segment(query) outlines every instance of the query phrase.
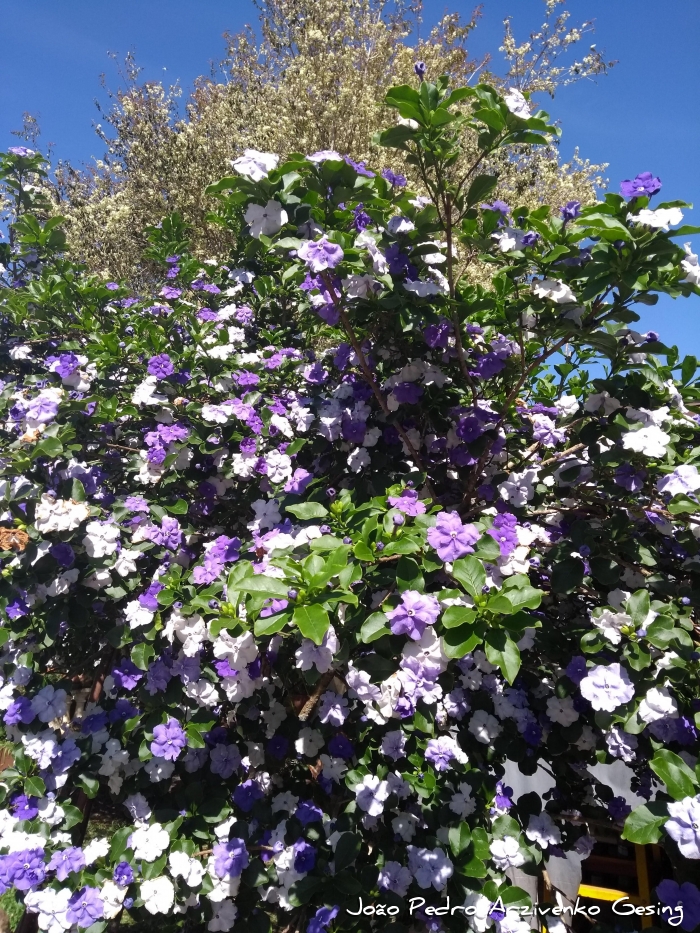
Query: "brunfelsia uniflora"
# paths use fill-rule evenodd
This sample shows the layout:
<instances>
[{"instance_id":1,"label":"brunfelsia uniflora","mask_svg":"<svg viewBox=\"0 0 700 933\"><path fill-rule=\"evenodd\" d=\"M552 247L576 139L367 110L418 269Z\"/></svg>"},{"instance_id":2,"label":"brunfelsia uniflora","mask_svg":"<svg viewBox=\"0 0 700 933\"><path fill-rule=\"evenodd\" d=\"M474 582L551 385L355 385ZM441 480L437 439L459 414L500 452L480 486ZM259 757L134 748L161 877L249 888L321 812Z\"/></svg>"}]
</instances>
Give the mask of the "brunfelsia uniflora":
<instances>
[{"instance_id":1,"label":"brunfelsia uniflora","mask_svg":"<svg viewBox=\"0 0 700 933\"><path fill-rule=\"evenodd\" d=\"M674 241L698 231L682 225L683 203L659 203L660 179L644 171L599 203L532 210L488 199L498 179L480 172L481 163L504 146L543 146L558 132L521 92L429 82L419 62L417 83L393 88L386 98L399 117L376 141L414 166L429 196L416 196L400 173L333 151L279 157L249 149L209 191L213 217L236 245L224 259L197 260L188 249L188 228L174 215L148 231L147 259L163 271L156 293L139 294L85 272L65 254L60 218L37 220L44 159L23 146L2 154L0 173L17 211L2 251L2 583L2 720L13 759L1 778L0 879L44 931L117 929L121 918L170 915L185 929L332 932L381 928L388 920L356 913L359 899L390 912L394 931L520 931L529 894L512 880L514 868L536 877L548 859L591 853L590 823L616 826L630 842L663 842L672 869L656 891L661 903L684 905L686 930L698 920L699 799L696 769L699 657L692 613L700 598L697 360L634 328L637 305L699 292L698 257ZM616 761L627 766L632 793L618 797L590 768ZM479 133L480 156L465 173L453 172L465 131ZM468 265L479 260L493 269L489 287L467 284ZM534 789L515 798L506 778L519 771Z\"/></svg>"}]
</instances>

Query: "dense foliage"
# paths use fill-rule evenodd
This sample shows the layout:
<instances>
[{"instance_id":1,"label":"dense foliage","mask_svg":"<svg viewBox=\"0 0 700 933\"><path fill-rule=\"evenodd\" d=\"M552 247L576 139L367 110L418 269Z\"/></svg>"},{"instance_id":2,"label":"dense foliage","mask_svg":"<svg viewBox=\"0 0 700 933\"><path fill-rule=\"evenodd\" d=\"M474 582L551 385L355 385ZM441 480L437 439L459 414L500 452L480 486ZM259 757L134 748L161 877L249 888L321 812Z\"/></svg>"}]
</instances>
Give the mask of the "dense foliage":
<instances>
[{"instance_id":1,"label":"dense foliage","mask_svg":"<svg viewBox=\"0 0 700 933\"><path fill-rule=\"evenodd\" d=\"M44 160L21 146L1 156L0 172L17 208L10 240L2 245L2 583L2 719L15 758L0 787L0 885L19 894L43 931L116 929L125 916L167 915L182 929L274 931L427 930L520 932L528 923L494 904L527 907L528 895L510 879L515 868L536 876L547 857L590 850L589 820L625 825L625 839L664 842L675 869L658 896L685 905L685 930L698 920L699 786L696 762L699 689L694 610L700 601L697 361L634 329L636 304L700 293L698 259L672 239L689 234L678 202L649 206L662 184L647 171L588 208L572 201L557 211L487 201L498 182L479 167L503 147L545 145L556 131L515 88L502 97L487 85L451 89L442 80L394 87L386 100L401 118L376 143L401 150L431 197L414 195L394 170L377 170L333 150L279 157L250 149L232 164L236 173L211 187L214 221L236 234L237 250L224 263L193 258L185 224L175 215L149 230L148 258L163 270L157 294L139 295L89 274L65 257L59 218L42 225L33 212ZM633 810L590 774L590 764L625 761L646 804ZM506 762L528 775L549 774L554 789L514 798L503 780ZM490 287L467 284L469 264L478 260L492 266ZM479 154L465 171L459 142L467 132L478 136ZM359 897L396 917L355 916ZM454 911L437 919L429 911L449 896Z\"/></svg>"}]
</instances>

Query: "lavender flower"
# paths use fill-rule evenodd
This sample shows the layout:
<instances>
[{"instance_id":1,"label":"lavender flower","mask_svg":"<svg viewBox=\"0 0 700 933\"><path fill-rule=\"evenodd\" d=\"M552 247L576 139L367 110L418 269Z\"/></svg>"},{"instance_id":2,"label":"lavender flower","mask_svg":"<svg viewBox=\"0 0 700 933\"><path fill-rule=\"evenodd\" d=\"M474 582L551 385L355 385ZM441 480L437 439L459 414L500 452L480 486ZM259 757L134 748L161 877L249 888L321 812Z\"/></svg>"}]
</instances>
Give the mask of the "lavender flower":
<instances>
[{"instance_id":1,"label":"lavender flower","mask_svg":"<svg viewBox=\"0 0 700 933\"><path fill-rule=\"evenodd\" d=\"M344 259L343 249L338 245L330 241L324 235L319 241L307 241L302 244L298 251L299 256L315 274L327 269L335 268Z\"/></svg>"},{"instance_id":2,"label":"lavender flower","mask_svg":"<svg viewBox=\"0 0 700 933\"><path fill-rule=\"evenodd\" d=\"M669 835L677 844L680 852L684 857L692 859L700 859L700 796L686 797L679 801L668 802L667 806L669 818L663 827Z\"/></svg>"},{"instance_id":3,"label":"lavender flower","mask_svg":"<svg viewBox=\"0 0 700 933\"><path fill-rule=\"evenodd\" d=\"M46 870L54 870L58 881L65 881L70 873L81 871L86 865L85 857L83 851L80 847L68 847L66 849L54 852L48 865Z\"/></svg>"},{"instance_id":4,"label":"lavender flower","mask_svg":"<svg viewBox=\"0 0 700 933\"><path fill-rule=\"evenodd\" d=\"M147 370L149 374L155 376L159 379L163 379L173 374L175 370L172 362L168 354L161 354L151 357L149 360Z\"/></svg>"},{"instance_id":5,"label":"lavender flower","mask_svg":"<svg viewBox=\"0 0 700 933\"><path fill-rule=\"evenodd\" d=\"M402 593L401 602L396 608L386 613L391 622L390 627L393 634L405 634L416 641L421 638L427 626L435 624L440 612L439 604L436 597L409 590Z\"/></svg>"},{"instance_id":6,"label":"lavender flower","mask_svg":"<svg viewBox=\"0 0 700 933\"><path fill-rule=\"evenodd\" d=\"M151 753L156 757L172 761L176 760L187 743L186 735L176 719L170 718L166 724L156 725L153 731L154 739L150 746Z\"/></svg>"},{"instance_id":7,"label":"lavender flower","mask_svg":"<svg viewBox=\"0 0 700 933\"><path fill-rule=\"evenodd\" d=\"M87 928L104 916L104 905L100 895L99 889L85 886L74 893L68 902L68 909L65 916L69 922L84 928Z\"/></svg>"},{"instance_id":8,"label":"lavender flower","mask_svg":"<svg viewBox=\"0 0 700 933\"><path fill-rule=\"evenodd\" d=\"M645 196L650 197L659 192L662 186L661 180L657 177L653 176L651 172L644 172L639 174L632 180L623 180L620 185L620 192L622 196L629 199L641 196Z\"/></svg>"},{"instance_id":9,"label":"lavender flower","mask_svg":"<svg viewBox=\"0 0 700 933\"><path fill-rule=\"evenodd\" d=\"M249 863L249 856L243 839L235 837L224 843L219 843L213 846L214 868L217 877L222 879L238 878Z\"/></svg>"},{"instance_id":10,"label":"lavender flower","mask_svg":"<svg viewBox=\"0 0 700 933\"><path fill-rule=\"evenodd\" d=\"M671 879L665 879L656 888L656 894L661 903L673 908L680 914L680 927L686 931L693 931L700 923L700 892L694 883L687 881L681 884ZM671 915L665 914L666 921L670 921Z\"/></svg>"},{"instance_id":11,"label":"lavender flower","mask_svg":"<svg viewBox=\"0 0 700 933\"><path fill-rule=\"evenodd\" d=\"M463 525L459 516L456 512L442 512L437 515L436 525L427 531L427 541L437 552L441 560L450 562L474 552L474 545L479 537L479 533L474 525Z\"/></svg>"}]
</instances>

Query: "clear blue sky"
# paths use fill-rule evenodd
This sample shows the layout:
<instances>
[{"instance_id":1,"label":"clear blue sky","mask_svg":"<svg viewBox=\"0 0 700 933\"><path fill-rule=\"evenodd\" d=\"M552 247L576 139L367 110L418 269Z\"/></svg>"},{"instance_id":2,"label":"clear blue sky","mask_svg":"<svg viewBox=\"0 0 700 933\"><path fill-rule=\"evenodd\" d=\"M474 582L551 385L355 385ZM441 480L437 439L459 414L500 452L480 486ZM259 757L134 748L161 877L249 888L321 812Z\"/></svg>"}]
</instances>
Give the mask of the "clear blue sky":
<instances>
[{"instance_id":1,"label":"clear blue sky","mask_svg":"<svg viewBox=\"0 0 700 933\"><path fill-rule=\"evenodd\" d=\"M251 0L65 0L34 0L30 3L0 0L4 39L0 65L0 146L12 145L10 130L20 127L23 110L38 115L42 128L41 146L54 143L54 157L80 162L103 154L91 124L98 118L93 99L100 96L99 75L106 71L110 87L118 84L114 66L107 56L109 50L121 57L133 48L146 78L180 82L185 89L223 55L223 31L237 32L246 22L257 25L256 11ZM686 215L686 222L700 223L700 2L691 0L569 0L572 22L596 19L595 43L620 64L596 83L585 81L560 91L554 101L540 101L563 126L562 153L567 158L578 145L582 156L597 162L608 162L611 188L616 191L619 180L649 169L662 178L664 199L682 198L698 205ZM512 12L517 36L522 37L541 24L543 0L483 0L483 16L470 44L475 56L491 51L497 64L503 17ZM700 301L693 297L686 301L664 300L644 313L641 328L658 330L667 342L700 356ZM425 0L425 29L446 12L458 12L468 18L476 0Z\"/></svg>"}]
</instances>

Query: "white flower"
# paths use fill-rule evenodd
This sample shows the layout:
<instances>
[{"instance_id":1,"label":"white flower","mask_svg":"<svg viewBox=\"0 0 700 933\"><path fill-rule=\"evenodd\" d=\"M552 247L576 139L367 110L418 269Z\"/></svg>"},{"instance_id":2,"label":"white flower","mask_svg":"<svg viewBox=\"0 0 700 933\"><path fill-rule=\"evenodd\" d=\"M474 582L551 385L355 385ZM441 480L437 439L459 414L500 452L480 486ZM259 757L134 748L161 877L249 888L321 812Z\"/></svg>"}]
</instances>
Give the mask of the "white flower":
<instances>
[{"instance_id":1,"label":"white flower","mask_svg":"<svg viewBox=\"0 0 700 933\"><path fill-rule=\"evenodd\" d=\"M151 810L147 800L140 792L129 796L124 801L124 806L133 818L135 822L142 822L148 820L151 815Z\"/></svg>"},{"instance_id":2,"label":"white flower","mask_svg":"<svg viewBox=\"0 0 700 933\"><path fill-rule=\"evenodd\" d=\"M449 804L449 809L459 817L464 819L476 810L476 802L472 795L472 787L468 784L464 782L459 784L457 792L452 797Z\"/></svg>"},{"instance_id":3,"label":"white flower","mask_svg":"<svg viewBox=\"0 0 700 933\"><path fill-rule=\"evenodd\" d=\"M660 459L666 456L666 446L670 441L670 436L659 427L653 425L634 431L629 431L623 436L622 443L624 448L636 452L641 453L651 458Z\"/></svg>"},{"instance_id":4,"label":"white flower","mask_svg":"<svg viewBox=\"0 0 700 933\"><path fill-rule=\"evenodd\" d=\"M348 457L348 466L353 473L358 473L364 468L370 465L371 461L370 456L364 447L358 447L353 450Z\"/></svg>"},{"instance_id":5,"label":"white flower","mask_svg":"<svg viewBox=\"0 0 700 933\"><path fill-rule=\"evenodd\" d=\"M270 199L265 206L254 203L249 204L243 217L250 226L250 235L257 239L262 235L271 236L277 233L288 221L287 213L278 201Z\"/></svg>"},{"instance_id":6,"label":"white flower","mask_svg":"<svg viewBox=\"0 0 700 933\"><path fill-rule=\"evenodd\" d=\"M629 215L629 219L653 228L668 230L670 225L675 225L680 223L683 218L683 214L679 207L673 207L671 208L660 208L655 210L643 209L636 215Z\"/></svg>"},{"instance_id":7,"label":"white flower","mask_svg":"<svg viewBox=\"0 0 700 933\"><path fill-rule=\"evenodd\" d=\"M214 655L217 659L226 660L233 669L240 670L257 659L258 655L258 650L253 633L249 631L239 636L232 636L224 629L214 641L213 650Z\"/></svg>"},{"instance_id":8,"label":"white flower","mask_svg":"<svg viewBox=\"0 0 700 933\"><path fill-rule=\"evenodd\" d=\"M371 274L354 274L342 280L342 285L346 295L350 299L368 298L380 291L382 286Z\"/></svg>"},{"instance_id":9,"label":"white flower","mask_svg":"<svg viewBox=\"0 0 700 933\"><path fill-rule=\"evenodd\" d=\"M503 98L508 110L516 116L527 120L531 114L530 107L527 100L518 88L509 88Z\"/></svg>"},{"instance_id":10,"label":"white flower","mask_svg":"<svg viewBox=\"0 0 700 933\"><path fill-rule=\"evenodd\" d=\"M532 288L533 293L536 297L551 300L558 304L572 303L576 301L576 297L567 284L559 280L546 279L532 283Z\"/></svg>"},{"instance_id":11,"label":"white flower","mask_svg":"<svg viewBox=\"0 0 700 933\"><path fill-rule=\"evenodd\" d=\"M286 791L275 796L272 800L272 812L283 811L293 813L296 809L298 804L299 798L290 792Z\"/></svg>"},{"instance_id":12,"label":"white flower","mask_svg":"<svg viewBox=\"0 0 700 933\"><path fill-rule=\"evenodd\" d=\"M275 169L279 162L279 156L275 154L262 152L254 149L245 149L244 154L231 162L232 166L237 173L250 178L256 182L267 176L269 172Z\"/></svg>"},{"instance_id":13,"label":"white flower","mask_svg":"<svg viewBox=\"0 0 700 933\"><path fill-rule=\"evenodd\" d=\"M309 727L305 727L300 730L299 736L295 742L295 748L297 752L311 758L316 758L320 749L325 744L325 740L320 732Z\"/></svg>"},{"instance_id":14,"label":"white flower","mask_svg":"<svg viewBox=\"0 0 700 933\"><path fill-rule=\"evenodd\" d=\"M647 723L651 723L659 720L668 718L673 719L678 718L679 713L677 704L674 698L670 696L667 687L658 688L654 687L649 690L644 698L641 702L638 711L638 715L640 719Z\"/></svg>"},{"instance_id":15,"label":"white flower","mask_svg":"<svg viewBox=\"0 0 700 933\"><path fill-rule=\"evenodd\" d=\"M539 471L535 468L528 468L520 472L514 472L510 474L508 478L498 485L500 497L517 507L524 507L534 496L534 485L537 481L539 476Z\"/></svg>"},{"instance_id":16,"label":"white flower","mask_svg":"<svg viewBox=\"0 0 700 933\"><path fill-rule=\"evenodd\" d=\"M443 289L438 285L432 282L419 279L408 281L402 283L405 290L421 298L434 296L442 293Z\"/></svg>"},{"instance_id":17,"label":"white flower","mask_svg":"<svg viewBox=\"0 0 700 933\"><path fill-rule=\"evenodd\" d=\"M289 456L275 449L265 456L265 461L268 468L267 475L270 482L277 484L284 482L292 476L292 462Z\"/></svg>"},{"instance_id":18,"label":"white flower","mask_svg":"<svg viewBox=\"0 0 700 933\"><path fill-rule=\"evenodd\" d=\"M207 926L208 931L229 931L232 929L238 913L237 908L231 899L225 899L216 906L214 914Z\"/></svg>"},{"instance_id":19,"label":"white flower","mask_svg":"<svg viewBox=\"0 0 700 933\"><path fill-rule=\"evenodd\" d=\"M321 150L310 155L306 156L307 160L318 164L327 161L342 161L342 155L334 150Z\"/></svg>"},{"instance_id":20,"label":"white flower","mask_svg":"<svg viewBox=\"0 0 700 933\"><path fill-rule=\"evenodd\" d=\"M173 877L182 877L186 884L190 887L197 887L200 885L205 872L204 866L198 859L190 857L186 853L176 851L170 853L168 860L170 871Z\"/></svg>"},{"instance_id":21,"label":"white flower","mask_svg":"<svg viewBox=\"0 0 700 933\"><path fill-rule=\"evenodd\" d=\"M117 917L121 910L127 892L127 888L121 888L115 884L113 880L106 880L100 890L100 895L103 905L103 915L104 919L109 920Z\"/></svg>"},{"instance_id":22,"label":"white flower","mask_svg":"<svg viewBox=\"0 0 700 933\"><path fill-rule=\"evenodd\" d=\"M394 215L389 221L387 225L387 229L390 234L394 236L398 234L411 232L411 231L415 230L415 224L406 217L402 215Z\"/></svg>"},{"instance_id":23,"label":"white flower","mask_svg":"<svg viewBox=\"0 0 700 933\"><path fill-rule=\"evenodd\" d=\"M90 513L89 506L85 503L72 500L55 499L47 494L43 494L40 502L36 508L34 524L38 532L45 533L70 531L75 529L88 518Z\"/></svg>"},{"instance_id":24,"label":"white flower","mask_svg":"<svg viewBox=\"0 0 700 933\"><path fill-rule=\"evenodd\" d=\"M370 816L379 817L383 812L385 803L391 793L388 782L381 780L376 776L369 774L364 776L362 781L355 786L355 790L357 806Z\"/></svg>"},{"instance_id":25,"label":"white flower","mask_svg":"<svg viewBox=\"0 0 700 933\"><path fill-rule=\"evenodd\" d=\"M417 828L420 821L419 817L412 813L406 813L404 812L393 818L391 823L393 831L401 838L403 842L411 842L415 834Z\"/></svg>"},{"instance_id":26,"label":"white flower","mask_svg":"<svg viewBox=\"0 0 700 933\"><path fill-rule=\"evenodd\" d=\"M153 758L145 765L144 769L149 776L150 782L155 783L169 779L173 774L175 767L175 762L159 758Z\"/></svg>"},{"instance_id":27,"label":"white flower","mask_svg":"<svg viewBox=\"0 0 700 933\"><path fill-rule=\"evenodd\" d=\"M295 651L296 667L303 671L308 670L313 666L321 673L326 673L331 669L333 662L333 657L339 646L338 640L333 626L330 626L326 633L320 646L317 645L309 639L303 638L300 648Z\"/></svg>"},{"instance_id":28,"label":"white flower","mask_svg":"<svg viewBox=\"0 0 700 933\"><path fill-rule=\"evenodd\" d=\"M152 914L169 913L175 901L175 889L171 881L166 876L160 876L156 878L142 882L140 893L144 903L144 907Z\"/></svg>"},{"instance_id":29,"label":"white flower","mask_svg":"<svg viewBox=\"0 0 700 933\"><path fill-rule=\"evenodd\" d=\"M168 399L166 395L156 392L156 388L158 380L157 376L148 375L136 388L132 396L132 403L139 406L156 405L160 405L167 403Z\"/></svg>"},{"instance_id":30,"label":"white flower","mask_svg":"<svg viewBox=\"0 0 700 933\"><path fill-rule=\"evenodd\" d=\"M94 558L101 558L115 553L120 536L120 529L118 525L96 521L87 523L86 529L87 533L82 542L89 557Z\"/></svg>"},{"instance_id":31,"label":"white flower","mask_svg":"<svg viewBox=\"0 0 700 933\"><path fill-rule=\"evenodd\" d=\"M136 628L151 624L155 614L147 608L141 606L137 598L126 604L124 608L124 615L132 630Z\"/></svg>"},{"instance_id":32,"label":"white flower","mask_svg":"<svg viewBox=\"0 0 700 933\"><path fill-rule=\"evenodd\" d=\"M545 849L550 845L558 845L561 841L561 833L559 829L552 818L547 812L543 811L539 816L531 815L529 821L526 831L526 835L528 839L535 842Z\"/></svg>"},{"instance_id":33,"label":"white flower","mask_svg":"<svg viewBox=\"0 0 700 933\"><path fill-rule=\"evenodd\" d=\"M698 255L693 253L691 247L691 243L685 243L684 248L686 255L686 259L681 261L681 268L687 274L681 281L690 283L697 286L700 285L700 265L698 261Z\"/></svg>"},{"instance_id":34,"label":"white flower","mask_svg":"<svg viewBox=\"0 0 700 933\"><path fill-rule=\"evenodd\" d=\"M600 629L605 638L613 644L618 645L621 641L621 627L632 626L632 619L624 612L613 613L609 609L605 608L597 616L593 616L592 620L595 626Z\"/></svg>"},{"instance_id":35,"label":"white flower","mask_svg":"<svg viewBox=\"0 0 700 933\"><path fill-rule=\"evenodd\" d=\"M112 569L124 578L136 572L136 561L142 556L142 552L134 549L122 548Z\"/></svg>"},{"instance_id":36,"label":"white flower","mask_svg":"<svg viewBox=\"0 0 700 933\"><path fill-rule=\"evenodd\" d=\"M578 399L572 395L565 395L554 401L554 407L556 407L561 417L569 417L573 415L578 411L579 405Z\"/></svg>"},{"instance_id":37,"label":"white flower","mask_svg":"<svg viewBox=\"0 0 700 933\"><path fill-rule=\"evenodd\" d=\"M468 726L469 731L475 736L476 740L483 744L488 745L501 733L501 726L496 718L484 710L476 710L472 716Z\"/></svg>"},{"instance_id":38,"label":"white flower","mask_svg":"<svg viewBox=\"0 0 700 933\"><path fill-rule=\"evenodd\" d=\"M86 866L90 866L99 859L104 857L110 852L110 841L104 837L94 839L84 847L83 852L85 859Z\"/></svg>"},{"instance_id":39,"label":"white flower","mask_svg":"<svg viewBox=\"0 0 700 933\"><path fill-rule=\"evenodd\" d=\"M278 501L274 499L268 500L259 499L252 502L252 507L255 513L255 519L247 524L249 531L260 531L271 528L276 524L281 521L281 515Z\"/></svg>"},{"instance_id":40,"label":"white flower","mask_svg":"<svg viewBox=\"0 0 700 933\"><path fill-rule=\"evenodd\" d=\"M493 862L499 870L505 871L509 868L517 868L524 864L526 858L520 850L518 839L511 836L506 836L502 839L494 839L490 845L490 850Z\"/></svg>"},{"instance_id":41,"label":"white flower","mask_svg":"<svg viewBox=\"0 0 700 933\"><path fill-rule=\"evenodd\" d=\"M34 914L38 914L38 926L43 933L59 933L70 930L73 925L67 918L68 901L72 895L70 888L63 888L57 890L48 887L41 890L29 891L25 896L24 902L27 909Z\"/></svg>"},{"instance_id":42,"label":"white flower","mask_svg":"<svg viewBox=\"0 0 700 933\"><path fill-rule=\"evenodd\" d=\"M130 837L130 848L132 848L137 859L143 859L148 862L154 862L168 848L170 840L169 834L160 823L154 823L148 826L139 826Z\"/></svg>"},{"instance_id":43,"label":"white flower","mask_svg":"<svg viewBox=\"0 0 700 933\"><path fill-rule=\"evenodd\" d=\"M337 783L341 783L343 776L347 770L347 765L343 758L332 757L326 754L321 754L320 759L322 766L322 772L324 777Z\"/></svg>"},{"instance_id":44,"label":"white flower","mask_svg":"<svg viewBox=\"0 0 700 933\"><path fill-rule=\"evenodd\" d=\"M557 697L550 697L547 702L547 715L554 721L564 726L568 726L579 719L579 715L573 705L573 701L569 696L561 699Z\"/></svg>"}]
</instances>

